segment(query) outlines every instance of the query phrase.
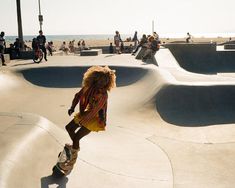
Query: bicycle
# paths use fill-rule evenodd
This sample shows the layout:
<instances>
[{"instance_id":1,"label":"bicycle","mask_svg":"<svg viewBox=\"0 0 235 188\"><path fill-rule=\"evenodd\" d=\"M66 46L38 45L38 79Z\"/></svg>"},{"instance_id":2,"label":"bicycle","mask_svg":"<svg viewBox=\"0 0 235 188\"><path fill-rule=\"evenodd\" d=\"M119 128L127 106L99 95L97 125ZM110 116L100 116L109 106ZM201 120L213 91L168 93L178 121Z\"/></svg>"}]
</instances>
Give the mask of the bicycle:
<instances>
[{"instance_id":1,"label":"bicycle","mask_svg":"<svg viewBox=\"0 0 235 188\"><path fill-rule=\"evenodd\" d=\"M43 57L43 52L39 47L34 50L34 54L33 61L36 63L40 63L42 61Z\"/></svg>"}]
</instances>

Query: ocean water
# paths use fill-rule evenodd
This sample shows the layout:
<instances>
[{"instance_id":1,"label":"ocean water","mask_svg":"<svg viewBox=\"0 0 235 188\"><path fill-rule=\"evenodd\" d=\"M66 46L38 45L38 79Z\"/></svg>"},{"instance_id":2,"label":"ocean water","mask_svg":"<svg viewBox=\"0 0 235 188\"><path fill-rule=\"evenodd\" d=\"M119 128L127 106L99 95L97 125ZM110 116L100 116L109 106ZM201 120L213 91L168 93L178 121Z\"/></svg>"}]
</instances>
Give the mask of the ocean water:
<instances>
[{"instance_id":1,"label":"ocean water","mask_svg":"<svg viewBox=\"0 0 235 188\"><path fill-rule=\"evenodd\" d=\"M69 41L76 40L74 41L85 40L105 40L110 39L112 40L114 36L113 34L99 34L97 35L45 35L47 39L47 41ZM235 33L189 33L194 37L203 37L207 38L226 37L235 37ZM159 33L160 38L182 38L187 37L187 33ZM6 36L5 38L7 42L12 43L13 43L18 36ZM26 35L23 37L24 41L33 41L31 40L37 36L38 35ZM133 34L121 34L122 41L129 37L133 37ZM137 37L140 39L142 34Z\"/></svg>"},{"instance_id":2,"label":"ocean water","mask_svg":"<svg viewBox=\"0 0 235 188\"><path fill-rule=\"evenodd\" d=\"M98 35L45 35L48 42L49 41L69 41L76 40L74 41L85 40L100 40L113 39L114 35L110 34L103 34ZM24 36L23 37L24 41L32 41L33 38L37 37L37 35L26 35ZM5 36L6 41L11 43L15 41L15 39L19 36ZM132 37L132 35L123 34L122 36L121 34L121 38L124 40L128 37Z\"/></svg>"}]
</instances>

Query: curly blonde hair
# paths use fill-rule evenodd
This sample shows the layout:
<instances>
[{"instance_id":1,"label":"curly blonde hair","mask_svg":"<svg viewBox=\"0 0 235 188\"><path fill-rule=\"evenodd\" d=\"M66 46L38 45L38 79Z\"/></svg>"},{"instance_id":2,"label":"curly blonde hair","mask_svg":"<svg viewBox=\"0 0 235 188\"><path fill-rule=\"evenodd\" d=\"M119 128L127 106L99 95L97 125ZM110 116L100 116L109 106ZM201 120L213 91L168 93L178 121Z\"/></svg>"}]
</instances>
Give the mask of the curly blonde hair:
<instances>
[{"instance_id":1,"label":"curly blonde hair","mask_svg":"<svg viewBox=\"0 0 235 188\"><path fill-rule=\"evenodd\" d=\"M83 87L88 88L93 87L98 89L102 89L108 91L109 91L113 88L116 87L116 78L115 71L110 69L108 66L103 67L101 66L93 66L89 68L84 74L82 85Z\"/></svg>"}]
</instances>

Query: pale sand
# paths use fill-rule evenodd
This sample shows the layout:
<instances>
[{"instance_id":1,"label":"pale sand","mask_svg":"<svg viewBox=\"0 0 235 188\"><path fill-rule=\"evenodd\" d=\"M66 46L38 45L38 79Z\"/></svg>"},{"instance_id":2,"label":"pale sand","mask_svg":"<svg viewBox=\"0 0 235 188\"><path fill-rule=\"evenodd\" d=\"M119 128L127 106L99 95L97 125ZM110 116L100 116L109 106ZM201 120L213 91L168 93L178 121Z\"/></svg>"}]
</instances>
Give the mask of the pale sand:
<instances>
[{"instance_id":1,"label":"pale sand","mask_svg":"<svg viewBox=\"0 0 235 188\"><path fill-rule=\"evenodd\" d=\"M221 43L229 41L229 38L224 38L220 37L214 38L206 38L200 37L202 38L193 38L193 43L207 43L214 42ZM106 39L104 40L87 40L85 41L87 46L90 47L105 46L109 46L111 42L114 45L113 39ZM185 42L186 38L160 38L161 42L163 43L180 42ZM59 50L60 46L61 46L63 41L53 41L53 44L56 50ZM130 44L135 44L132 42L124 42L124 46L130 46ZM31 47L31 42L26 42L26 45L30 47ZM78 41L76 41L75 40L74 47L78 47L77 45ZM68 48L69 41L67 41L65 40L67 46ZM9 47L9 43L7 43L7 47ZM47 42L49 42L48 40Z\"/></svg>"},{"instance_id":2,"label":"pale sand","mask_svg":"<svg viewBox=\"0 0 235 188\"><path fill-rule=\"evenodd\" d=\"M111 39L107 39L105 40L87 40L85 41L87 46L90 47L105 46L109 46L111 42L114 46L114 41ZM200 42L206 43L206 42L210 43L211 41L219 43L221 43L225 42L229 40L229 38L194 38L192 39L194 43L202 43ZM184 43L186 40L186 38L160 38L161 42L164 43L179 42L183 41ZM57 50L59 49L62 43L62 41L53 41L54 46L56 49ZM134 45L134 42L124 42L124 46L129 46L130 44ZM77 47L77 45L78 41L75 41L75 47ZM70 41L65 41L67 46L68 46L69 42Z\"/></svg>"}]
</instances>

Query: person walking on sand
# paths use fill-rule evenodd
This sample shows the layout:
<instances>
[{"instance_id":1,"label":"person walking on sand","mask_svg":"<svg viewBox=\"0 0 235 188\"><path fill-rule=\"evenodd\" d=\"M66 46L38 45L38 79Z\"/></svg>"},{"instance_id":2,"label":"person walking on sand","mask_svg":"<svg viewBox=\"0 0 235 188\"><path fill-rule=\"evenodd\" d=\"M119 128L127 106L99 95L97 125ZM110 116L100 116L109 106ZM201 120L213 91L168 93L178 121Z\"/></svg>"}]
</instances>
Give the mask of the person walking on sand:
<instances>
[{"instance_id":1,"label":"person walking on sand","mask_svg":"<svg viewBox=\"0 0 235 188\"><path fill-rule=\"evenodd\" d=\"M46 43L46 38L43 34L43 31L41 30L40 29L39 34L37 37L38 42L39 46L39 48L43 51L44 55L44 58L46 62L47 60L47 53L45 45Z\"/></svg>"},{"instance_id":2,"label":"person walking on sand","mask_svg":"<svg viewBox=\"0 0 235 188\"><path fill-rule=\"evenodd\" d=\"M77 159L77 154L80 149L80 140L85 136L92 132L104 131L106 126L107 111L108 91L109 91L116 86L116 80L115 71L111 70L108 66L103 67L99 66L91 66L85 73L83 78L82 87L80 91L76 93L71 106L68 112L69 116L74 112L77 105L79 102L79 112L75 114L73 120L67 125L65 127L72 141L72 145L66 143L66 146L71 152L72 157L69 163L63 164L60 166L62 169L71 170Z\"/></svg>"},{"instance_id":3,"label":"person walking on sand","mask_svg":"<svg viewBox=\"0 0 235 188\"><path fill-rule=\"evenodd\" d=\"M122 41L120 35L118 31L115 32L114 41L116 52L116 53L121 54L121 52L120 45Z\"/></svg>"},{"instance_id":4,"label":"person walking on sand","mask_svg":"<svg viewBox=\"0 0 235 188\"><path fill-rule=\"evenodd\" d=\"M6 66L5 61L4 55L6 43L5 42L5 37L4 39L5 33L2 31L0 34L0 53L2 64L2 66Z\"/></svg>"},{"instance_id":5,"label":"person walking on sand","mask_svg":"<svg viewBox=\"0 0 235 188\"><path fill-rule=\"evenodd\" d=\"M188 31L187 35L188 37L186 39L186 43L188 43L192 40L192 36Z\"/></svg>"}]
</instances>

